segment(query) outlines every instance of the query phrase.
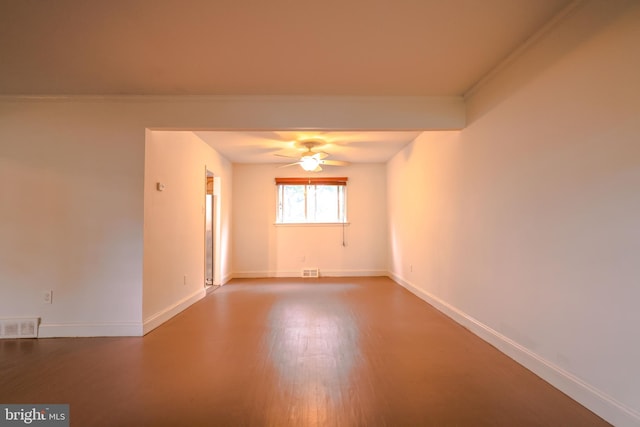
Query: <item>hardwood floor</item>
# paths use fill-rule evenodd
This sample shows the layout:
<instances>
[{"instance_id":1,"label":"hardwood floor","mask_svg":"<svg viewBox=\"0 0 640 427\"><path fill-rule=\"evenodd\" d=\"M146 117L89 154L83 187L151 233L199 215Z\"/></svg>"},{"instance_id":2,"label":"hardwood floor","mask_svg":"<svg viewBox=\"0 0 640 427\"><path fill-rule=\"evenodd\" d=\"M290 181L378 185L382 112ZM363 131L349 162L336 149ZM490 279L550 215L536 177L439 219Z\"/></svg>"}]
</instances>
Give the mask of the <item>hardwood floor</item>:
<instances>
[{"instance_id":1,"label":"hardwood floor","mask_svg":"<svg viewBox=\"0 0 640 427\"><path fill-rule=\"evenodd\" d=\"M328 278L320 279L271 279L233 280L143 338L89 338L22 340L0 340L0 403L70 403L71 426L597 426L609 424L387 278Z\"/></svg>"}]
</instances>

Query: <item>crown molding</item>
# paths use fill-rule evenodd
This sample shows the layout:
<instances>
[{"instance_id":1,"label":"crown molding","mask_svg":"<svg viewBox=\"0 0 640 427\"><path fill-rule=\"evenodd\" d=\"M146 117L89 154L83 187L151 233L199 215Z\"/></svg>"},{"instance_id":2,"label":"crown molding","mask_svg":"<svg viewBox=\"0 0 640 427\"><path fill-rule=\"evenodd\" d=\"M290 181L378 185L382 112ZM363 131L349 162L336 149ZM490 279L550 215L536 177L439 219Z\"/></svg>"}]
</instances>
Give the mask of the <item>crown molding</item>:
<instances>
[{"instance_id":1,"label":"crown molding","mask_svg":"<svg viewBox=\"0 0 640 427\"><path fill-rule=\"evenodd\" d=\"M556 14L544 25L528 38L514 50L499 62L488 72L483 76L466 91L462 95L463 99L466 101L497 76L511 64L519 58L533 46L546 37L554 29L563 22L577 10L579 6L584 5L584 0L573 0Z\"/></svg>"}]
</instances>

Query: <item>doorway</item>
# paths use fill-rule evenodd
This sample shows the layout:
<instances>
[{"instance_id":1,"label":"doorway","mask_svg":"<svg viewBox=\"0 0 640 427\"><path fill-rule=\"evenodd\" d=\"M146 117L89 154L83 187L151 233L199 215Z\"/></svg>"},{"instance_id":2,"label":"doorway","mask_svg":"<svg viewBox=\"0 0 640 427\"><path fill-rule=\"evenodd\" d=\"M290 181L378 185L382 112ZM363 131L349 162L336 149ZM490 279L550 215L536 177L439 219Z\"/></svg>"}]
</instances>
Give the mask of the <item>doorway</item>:
<instances>
[{"instance_id":1,"label":"doorway","mask_svg":"<svg viewBox=\"0 0 640 427\"><path fill-rule=\"evenodd\" d=\"M216 219L217 194L215 194L214 175L211 171L206 170L205 214L205 287L208 288L215 285L215 255Z\"/></svg>"}]
</instances>

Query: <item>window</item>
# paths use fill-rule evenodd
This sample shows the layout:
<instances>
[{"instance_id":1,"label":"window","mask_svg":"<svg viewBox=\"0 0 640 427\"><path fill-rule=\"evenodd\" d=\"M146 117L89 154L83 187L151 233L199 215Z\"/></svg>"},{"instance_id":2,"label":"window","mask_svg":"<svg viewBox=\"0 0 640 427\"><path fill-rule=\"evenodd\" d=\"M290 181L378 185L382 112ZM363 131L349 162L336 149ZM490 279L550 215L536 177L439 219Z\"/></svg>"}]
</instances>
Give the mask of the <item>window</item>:
<instances>
[{"instance_id":1,"label":"window","mask_svg":"<svg viewBox=\"0 0 640 427\"><path fill-rule=\"evenodd\" d=\"M308 223L346 223L346 177L332 178L325 177L323 178L276 178L278 207L277 216L277 223L285 224Z\"/></svg>"}]
</instances>

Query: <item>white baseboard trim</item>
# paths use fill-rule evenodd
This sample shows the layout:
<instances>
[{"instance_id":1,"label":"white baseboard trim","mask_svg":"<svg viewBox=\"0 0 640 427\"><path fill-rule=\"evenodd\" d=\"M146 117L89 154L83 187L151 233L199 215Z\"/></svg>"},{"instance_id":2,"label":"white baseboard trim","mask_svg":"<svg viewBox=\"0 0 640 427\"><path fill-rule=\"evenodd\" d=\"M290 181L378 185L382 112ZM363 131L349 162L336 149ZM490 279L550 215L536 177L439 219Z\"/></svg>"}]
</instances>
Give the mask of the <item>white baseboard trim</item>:
<instances>
[{"instance_id":1,"label":"white baseboard trim","mask_svg":"<svg viewBox=\"0 0 640 427\"><path fill-rule=\"evenodd\" d=\"M255 271L233 272L233 278L301 278L301 270L296 270L294 271ZM385 270L326 270L320 269L320 277L365 277L388 276L388 272Z\"/></svg>"},{"instance_id":2,"label":"white baseboard trim","mask_svg":"<svg viewBox=\"0 0 640 427\"><path fill-rule=\"evenodd\" d=\"M142 324L137 322L123 322L119 323L43 323L39 325L38 338L84 337L102 337L125 336L142 336Z\"/></svg>"},{"instance_id":3,"label":"white baseboard trim","mask_svg":"<svg viewBox=\"0 0 640 427\"><path fill-rule=\"evenodd\" d=\"M320 269L320 277L370 277L387 276L387 272L384 270L324 270Z\"/></svg>"},{"instance_id":4,"label":"white baseboard trim","mask_svg":"<svg viewBox=\"0 0 640 427\"><path fill-rule=\"evenodd\" d=\"M481 338L584 406L615 426L622 427L640 427L640 413L624 405L605 393L550 362L523 346L496 331L467 314L392 272L388 272L388 276L396 282Z\"/></svg>"},{"instance_id":5,"label":"white baseboard trim","mask_svg":"<svg viewBox=\"0 0 640 427\"><path fill-rule=\"evenodd\" d=\"M206 296L206 290L203 288L194 292L181 300L162 310L144 320L143 325L143 335L145 335L184 310L199 300Z\"/></svg>"},{"instance_id":6,"label":"white baseboard trim","mask_svg":"<svg viewBox=\"0 0 640 427\"><path fill-rule=\"evenodd\" d=\"M278 273L271 271L243 271L241 272L234 272L231 276L235 279L252 278L263 278L284 277L294 277L295 273L291 272L278 272ZM300 274L298 271L298 277Z\"/></svg>"},{"instance_id":7,"label":"white baseboard trim","mask_svg":"<svg viewBox=\"0 0 640 427\"><path fill-rule=\"evenodd\" d=\"M230 273L227 273L220 282L219 285L221 286L227 283L235 277Z\"/></svg>"}]
</instances>

